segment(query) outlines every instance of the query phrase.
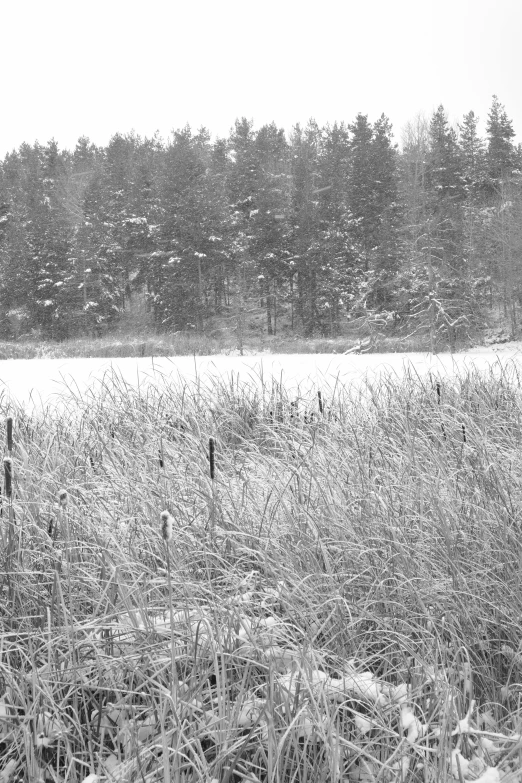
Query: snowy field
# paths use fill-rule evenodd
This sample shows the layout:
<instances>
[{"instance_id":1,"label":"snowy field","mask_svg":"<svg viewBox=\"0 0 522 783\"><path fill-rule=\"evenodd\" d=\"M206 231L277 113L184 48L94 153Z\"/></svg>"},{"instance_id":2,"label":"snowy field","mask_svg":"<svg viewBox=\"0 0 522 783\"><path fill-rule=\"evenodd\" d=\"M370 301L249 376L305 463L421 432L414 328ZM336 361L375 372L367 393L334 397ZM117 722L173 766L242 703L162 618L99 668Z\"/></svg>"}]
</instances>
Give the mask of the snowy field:
<instances>
[{"instance_id":1,"label":"snowy field","mask_svg":"<svg viewBox=\"0 0 522 783\"><path fill-rule=\"evenodd\" d=\"M522 343L507 343L502 345L474 349L466 353L433 355L416 353L405 354L329 355L291 355L180 357L152 359L121 358L117 359L84 358L78 359L7 360L0 362L0 393L12 400L16 400L28 408L57 403L70 395L82 397L87 389L103 382L103 377L115 371L125 384L142 387L152 383L161 385L164 380L193 382L197 377L203 384L207 378L218 377L251 384L279 382L289 391L296 390L305 395L310 388L320 388L326 393L336 386L358 384L367 379L371 381L386 373L399 379L407 370L423 376L430 372L437 377L449 377L471 368L484 371L522 365Z\"/></svg>"}]
</instances>

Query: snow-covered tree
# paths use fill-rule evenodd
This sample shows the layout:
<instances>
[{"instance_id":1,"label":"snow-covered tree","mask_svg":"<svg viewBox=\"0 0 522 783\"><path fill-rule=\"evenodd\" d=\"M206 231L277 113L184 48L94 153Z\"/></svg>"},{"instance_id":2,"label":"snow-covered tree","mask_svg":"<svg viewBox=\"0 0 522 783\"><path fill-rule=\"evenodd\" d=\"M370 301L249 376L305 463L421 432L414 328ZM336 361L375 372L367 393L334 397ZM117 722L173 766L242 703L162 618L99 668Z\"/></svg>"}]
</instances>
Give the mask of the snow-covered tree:
<instances>
[{"instance_id":1,"label":"snow-covered tree","mask_svg":"<svg viewBox=\"0 0 522 783\"><path fill-rule=\"evenodd\" d=\"M501 180L511 176L517 164L517 156L513 141L515 134L512 122L508 117L505 108L494 94L486 126L488 140L487 153L487 161L491 185L493 189L499 189Z\"/></svg>"}]
</instances>

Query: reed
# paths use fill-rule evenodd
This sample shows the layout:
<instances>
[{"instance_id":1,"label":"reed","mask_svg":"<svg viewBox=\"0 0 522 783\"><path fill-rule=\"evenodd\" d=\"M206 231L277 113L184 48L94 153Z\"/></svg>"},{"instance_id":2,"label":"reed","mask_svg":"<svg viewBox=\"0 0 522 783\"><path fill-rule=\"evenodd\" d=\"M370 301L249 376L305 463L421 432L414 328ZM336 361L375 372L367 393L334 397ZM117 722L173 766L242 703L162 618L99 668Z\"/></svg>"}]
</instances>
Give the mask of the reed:
<instances>
[{"instance_id":1,"label":"reed","mask_svg":"<svg viewBox=\"0 0 522 783\"><path fill-rule=\"evenodd\" d=\"M522 585L521 507L522 495L522 393L517 373L509 368L482 376L472 372L444 380L443 389L408 372L402 380L387 376L356 389L337 385L297 395L272 379L233 384L221 378L135 389L109 373L102 386L38 412L10 409L17 427L4 461L4 537L12 527L11 550L1 554L2 632L0 672L0 779L82 781L275 782L507 781L520 780ZM164 464L158 471L158 442Z\"/></svg>"}]
</instances>

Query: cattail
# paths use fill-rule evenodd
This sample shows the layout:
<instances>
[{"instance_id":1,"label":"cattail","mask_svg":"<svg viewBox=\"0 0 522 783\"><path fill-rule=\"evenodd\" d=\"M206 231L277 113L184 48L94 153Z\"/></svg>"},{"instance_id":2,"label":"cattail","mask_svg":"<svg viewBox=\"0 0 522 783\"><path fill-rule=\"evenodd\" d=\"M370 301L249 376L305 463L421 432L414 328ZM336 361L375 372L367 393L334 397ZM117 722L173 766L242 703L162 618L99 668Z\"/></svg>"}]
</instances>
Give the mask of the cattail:
<instances>
[{"instance_id":1,"label":"cattail","mask_svg":"<svg viewBox=\"0 0 522 783\"><path fill-rule=\"evenodd\" d=\"M323 413L323 406L322 395L321 391L319 391L317 392L318 400L319 410L322 415Z\"/></svg>"},{"instance_id":2,"label":"cattail","mask_svg":"<svg viewBox=\"0 0 522 783\"><path fill-rule=\"evenodd\" d=\"M214 438L210 437L209 440L209 453L210 475L211 479L213 480L215 476L215 443Z\"/></svg>"},{"instance_id":3,"label":"cattail","mask_svg":"<svg viewBox=\"0 0 522 783\"><path fill-rule=\"evenodd\" d=\"M60 505L62 508L66 508L68 499L68 494L66 490L65 489L61 489L58 493L58 501Z\"/></svg>"},{"instance_id":4,"label":"cattail","mask_svg":"<svg viewBox=\"0 0 522 783\"><path fill-rule=\"evenodd\" d=\"M173 523L174 521L172 516L168 510L164 510L161 514L161 534L163 539L167 543L172 540L173 534Z\"/></svg>"},{"instance_id":5,"label":"cattail","mask_svg":"<svg viewBox=\"0 0 522 783\"><path fill-rule=\"evenodd\" d=\"M5 489L5 493L6 497L10 499L12 495L12 460L9 456L4 459L4 471Z\"/></svg>"},{"instance_id":6,"label":"cattail","mask_svg":"<svg viewBox=\"0 0 522 783\"><path fill-rule=\"evenodd\" d=\"M10 416L7 420L7 447L9 452L12 453L13 443L13 420Z\"/></svg>"},{"instance_id":7,"label":"cattail","mask_svg":"<svg viewBox=\"0 0 522 783\"><path fill-rule=\"evenodd\" d=\"M437 400L438 404L440 404L441 398L441 386L440 382L437 382L436 384Z\"/></svg>"},{"instance_id":8,"label":"cattail","mask_svg":"<svg viewBox=\"0 0 522 783\"><path fill-rule=\"evenodd\" d=\"M462 430L463 442L465 443L467 442L466 433L466 429L464 424L462 424Z\"/></svg>"}]
</instances>

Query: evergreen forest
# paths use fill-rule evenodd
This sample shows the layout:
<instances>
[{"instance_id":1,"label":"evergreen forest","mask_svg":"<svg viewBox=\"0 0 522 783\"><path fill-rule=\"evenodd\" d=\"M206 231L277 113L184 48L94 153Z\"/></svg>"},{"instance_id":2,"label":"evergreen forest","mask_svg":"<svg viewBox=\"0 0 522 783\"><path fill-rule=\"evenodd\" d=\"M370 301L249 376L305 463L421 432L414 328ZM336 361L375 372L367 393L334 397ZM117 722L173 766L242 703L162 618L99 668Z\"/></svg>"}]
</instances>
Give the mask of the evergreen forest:
<instances>
[{"instance_id":1,"label":"evergreen forest","mask_svg":"<svg viewBox=\"0 0 522 783\"><path fill-rule=\"evenodd\" d=\"M390 121L383 115L373 123L362 113L350 123L296 125L289 135L272 123L256 130L251 120L237 119L228 137L213 139L209 130L184 127L168 137L142 138L134 133L114 135L107 147L98 147L82 136L73 151L59 149L56 142L24 144L0 161L0 339L27 337L58 341L81 335L101 336L117 329L125 313L141 302L155 333L194 332L208 335L217 327L241 330L254 311L265 335L294 334L305 337L341 335L353 323L406 336L417 335L427 347L456 346L496 317L505 323L511 337L517 334L522 305L522 147L514 143L515 131L502 103L493 95L482 136L473 110L453 127L442 104L429 119L420 115L403 129L400 146L395 142Z\"/></svg>"}]
</instances>

